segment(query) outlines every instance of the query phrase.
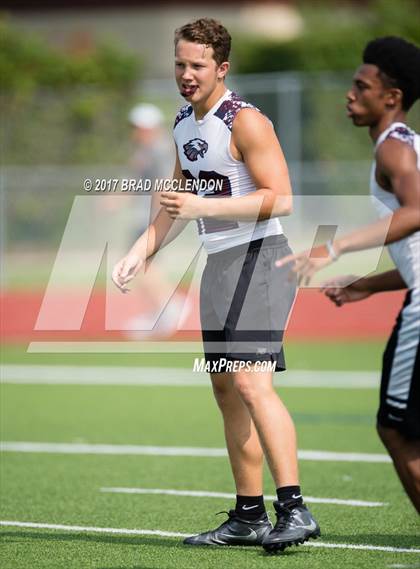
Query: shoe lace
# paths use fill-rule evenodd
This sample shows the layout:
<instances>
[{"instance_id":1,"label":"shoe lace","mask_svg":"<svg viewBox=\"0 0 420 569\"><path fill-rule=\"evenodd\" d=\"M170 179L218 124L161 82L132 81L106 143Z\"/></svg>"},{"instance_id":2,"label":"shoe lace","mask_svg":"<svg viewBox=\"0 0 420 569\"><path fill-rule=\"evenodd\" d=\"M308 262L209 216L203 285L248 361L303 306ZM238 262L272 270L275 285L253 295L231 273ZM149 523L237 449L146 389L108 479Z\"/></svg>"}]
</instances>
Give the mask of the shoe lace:
<instances>
[{"instance_id":1,"label":"shoe lace","mask_svg":"<svg viewBox=\"0 0 420 569\"><path fill-rule=\"evenodd\" d=\"M278 530L283 530L285 529L290 518L292 514L290 507L283 505L277 505L276 508L276 512L277 520L275 525L275 529Z\"/></svg>"},{"instance_id":2,"label":"shoe lace","mask_svg":"<svg viewBox=\"0 0 420 569\"><path fill-rule=\"evenodd\" d=\"M236 517L237 515L234 509L229 511L221 511L216 513L215 515L226 514L228 516L229 520L232 518Z\"/></svg>"},{"instance_id":3,"label":"shoe lace","mask_svg":"<svg viewBox=\"0 0 420 569\"><path fill-rule=\"evenodd\" d=\"M234 509L229 511L221 511L216 513L215 515L226 514L228 517L228 519L220 525L218 529L222 528L223 527L230 522L231 519L236 517L237 515Z\"/></svg>"}]
</instances>

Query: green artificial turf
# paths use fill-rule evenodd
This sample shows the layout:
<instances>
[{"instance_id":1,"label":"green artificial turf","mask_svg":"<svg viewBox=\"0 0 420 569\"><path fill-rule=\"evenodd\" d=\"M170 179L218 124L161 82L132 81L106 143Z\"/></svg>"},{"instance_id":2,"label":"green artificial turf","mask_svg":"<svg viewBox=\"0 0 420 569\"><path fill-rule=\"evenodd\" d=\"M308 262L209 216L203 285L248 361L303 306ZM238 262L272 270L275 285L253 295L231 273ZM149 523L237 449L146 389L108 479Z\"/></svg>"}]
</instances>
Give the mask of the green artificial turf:
<instances>
[{"instance_id":1,"label":"green artificial turf","mask_svg":"<svg viewBox=\"0 0 420 569\"><path fill-rule=\"evenodd\" d=\"M385 340L359 341L325 341L321 342L285 341L286 360L288 369L325 370L380 370L382 353L385 345ZM3 346L1 358L4 363L13 363L31 365L45 364L50 365L110 365L178 367L192 368L194 357L202 357L202 352L188 353L166 353L163 344L161 353L27 353L28 345L11 345Z\"/></svg>"},{"instance_id":2,"label":"green artificial turf","mask_svg":"<svg viewBox=\"0 0 420 569\"><path fill-rule=\"evenodd\" d=\"M55 454L3 452L0 460L1 520L96 527L158 530L188 534L216 527L225 518L214 514L233 507L233 501L225 498L200 498L184 496L115 494L100 492L102 487L131 487L213 491L235 493L227 457ZM209 387L50 385L3 384L1 388L1 439L11 441L179 446L222 448L224 444L222 424ZM318 548L306 546L287 550L282 556L269 557L259 548L190 548L183 546L181 538L68 531L61 529L34 529L3 526L0 532L2 543L0 562L1 569L199 569L251 569L286 567L290 569L380 569L401 566L412 568L420 565L420 553L410 553ZM299 463L303 493L309 497L351 499L387 502L386 506L373 508L314 503L309 506L322 525L322 543L357 544L420 549L418 518L403 491L390 463L378 463L303 460ZM376 389L287 388L277 390L295 418L300 450L370 453L385 453L375 433L374 425L378 394ZM378 369L379 343L367 347L360 344L330 347L300 345L290 346L289 362L297 369L310 364L315 369ZM29 355L16 348L3 353L3 362L18 364L76 364L76 355ZM113 354L81 356L77 363L87 365L141 365L139 358L115 360ZM265 492L272 495L275 491L267 467L264 477ZM165 365L155 355L147 365ZM344 357L348 352L355 358L353 368Z\"/></svg>"}]
</instances>

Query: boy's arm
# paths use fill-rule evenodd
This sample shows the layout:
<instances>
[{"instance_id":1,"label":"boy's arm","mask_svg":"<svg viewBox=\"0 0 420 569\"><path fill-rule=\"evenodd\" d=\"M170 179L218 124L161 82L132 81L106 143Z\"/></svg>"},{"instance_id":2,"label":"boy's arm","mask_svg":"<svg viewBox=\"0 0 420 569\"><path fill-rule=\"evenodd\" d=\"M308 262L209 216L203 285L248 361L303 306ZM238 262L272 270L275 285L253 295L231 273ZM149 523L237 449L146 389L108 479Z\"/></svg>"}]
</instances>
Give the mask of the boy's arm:
<instances>
[{"instance_id":1,"label":"boy's arm","mask_svg":"<svg viewBox=\"0 0 420 569\"><path fill-rule=\"evenodd\" d=\"M371 293L371 294L381 292L392 291L399 290L407 288L407 285L403 279L400 273L397 269L389 271L361 279L363 288Z\"/></svg>"},{"instance_id":2,"label":"boy's arm","mask_svg":"<svg viewBox=\"0 0 420 569\"><path fill-rule=\"evenodd\" d=\"M315 273L338 258L340 254L371 248L398 241L420 230L420 173L417 167L417 155L409 145L393 139L385 141L380 147L377 156L377 167L388 181L389 186L400 203L400 207L392 214L378 221L361 228L329 243L301 253L287 256L275 263L278 267L290 262L296 261L292 270L298 274L299 281L307 285Z\"/></svg>"},{"instance_id":3,"label":"boy's arm","mask_svg":"<svg viewBox=\"0 0 420 569\"><path fill-rule=\"evenodd\" d=\"M164 193L161 202L174 219L214 218L241 221L250 221L263 220L278 216L289 215L292 209L292 195L287 166L279 143L274 130L271 124L266 117L254 109L243 109L238 114L233 122L232 140L248 170L257 190L246 196L234 198L227 198L207 199L190 194L175 192Z\"/></svg>"},{"instance_id":4,"label":"boy's arm","mask_svg":"<svg viewBox=\"0 0 420 569\"><path fill-rule=\"evenodd\" d=\"M391 215L377 222L341 238L331 243L337 255L344 253L392 243L400 240L420 229L420 173L417 167L417 155L409 145L394 139L389 139L380 146L376 156L377 168L398 200L401 206Z\"/></svg>"},{"instance_id":5,"label":"boy's arm","mask_svg":"<svg viewBox=\"0 0 420 569\"><path fill-rule=\"evenodd\" d=\"M350 275L333 278L323 284L320 290L325 293L328 298L338 306L341 306L346 303L362 300L375 293L398 290L408 288L402 277L397 269L368 277L360 278Z\"/></svg>"},{"instance_id":6,"label":"boy's arm","mask_svg":"<svg viewBox=\"0 0 420 569\"><path fill-rule=\"evenodd\" d=\"M155 254L158 250L164 247L174 240L183 230L189 221L181 220L175 220L170 217L166 210L162 206L154 220L137 240L127 254L114 267L112 274L112 280L122 292L128 292L127 285L129 281L133 279L148 258ZM176 160L173 177L175 179L180 180L180 183L186 183L182 173L178 156L176 153Z\"/></svg>"}]
</instances>

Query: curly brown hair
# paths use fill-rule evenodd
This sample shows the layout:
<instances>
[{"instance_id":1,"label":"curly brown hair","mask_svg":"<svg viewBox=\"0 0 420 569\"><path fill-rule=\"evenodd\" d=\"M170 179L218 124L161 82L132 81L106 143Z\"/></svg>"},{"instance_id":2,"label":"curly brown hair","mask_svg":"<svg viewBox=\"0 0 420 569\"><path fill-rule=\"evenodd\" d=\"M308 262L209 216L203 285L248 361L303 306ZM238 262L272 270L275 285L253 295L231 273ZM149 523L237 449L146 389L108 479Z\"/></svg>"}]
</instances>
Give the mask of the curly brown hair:
<instances>
[{"instance_id":1,"label":"curly brown hair","mask_svg":"<svg viewBox=\"0 0 420 569\"><path fill-rule=\"evenodd\" d=\"M209 18L202 18L189 23L175 30L175 47L180 39L192 42L202 44L208 47L212 46L214 53L213 57L219 66L224 62L228 61L231 47L231 37L228 31L219 21Z\"/></svg>"}]
</instances>

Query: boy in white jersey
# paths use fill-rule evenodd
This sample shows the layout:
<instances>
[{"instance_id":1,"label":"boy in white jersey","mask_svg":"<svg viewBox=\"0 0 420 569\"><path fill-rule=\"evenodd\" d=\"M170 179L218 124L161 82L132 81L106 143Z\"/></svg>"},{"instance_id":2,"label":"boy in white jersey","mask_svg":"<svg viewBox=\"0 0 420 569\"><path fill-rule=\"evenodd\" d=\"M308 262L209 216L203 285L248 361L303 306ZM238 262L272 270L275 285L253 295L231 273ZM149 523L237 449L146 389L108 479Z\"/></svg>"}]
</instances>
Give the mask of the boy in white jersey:
<instances>
[{"instance_id":1,"label":"boy in white jersey","mask_svg":"<svg viewBox=\"0 0 420 569\"><path fill-rule=\"evenodd\" d=\"M371 192L379 201L380 221L320 247L309 256L307 252L289 256L278 262L278 267L295 260L294 270L300 281L308 282L314 273L338 258L340 254L364 249L383 244L384 238L397 269L392 271L365 278L346 276L334 279L324 284L323 291L338 306L363 299L374 293L408 288L409 290L384 354L381 387L380 405L377 417L377 430L394 463L395 468L406 491L416 509L420 513L420 235L420 136L406 126L406 113L420 96L420 48L400 38L387 37L374 40L367 45L363 54L363 64L354 75L352 87L347 95L347 111L355 126L367 126L375 148L375 156L371 176Z\"/></svg>"},{"instance_id":2,"label":"boy in white jersey","mask_svg":"<svg viewBox=\"0 0 420 569\"><path fill-rule=\"evenodd\" d=\"M189 545L262 545L269 551L280 551L289 545L301 543L320 534L319 526L303 503L298 478L296 436L292 418L272 387L272 371L258 371L260 362L272 362L278 371L283 370L282 333L295 295L295 284L288 281L287 270L276 272L274 260L291 253L278 218L290 213L292 200L287 166L272 125L259 111L226 89L224 80L229 68L230 35L220 23L204 18L181 27L175 33L175 74L179 91L189 104L182 108L175 119L174 134L177 152L174 178L184 183L190 179L221 181L219 191L209 188L195 195L187 192L165 192L161 199L162 208L155 221L114 269L113 280L122 291L148 258L177 235L189 220L197 220L199 235L209 255L201 283L200 302L201 319L206 360L212 367L211 379L215 397L223 416L227 446L237 492L236 508L228 513L228 519L217 528L184 540ZM266 514L262 486L263 460L265 454L278 492L275 506L277 521L274 529ZM236 364L247 363L246 369Z\"/></svg>"}]
</instances>

